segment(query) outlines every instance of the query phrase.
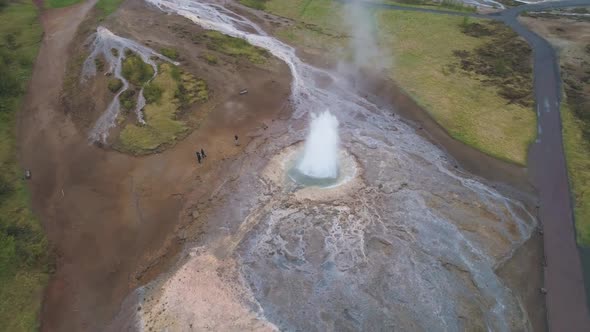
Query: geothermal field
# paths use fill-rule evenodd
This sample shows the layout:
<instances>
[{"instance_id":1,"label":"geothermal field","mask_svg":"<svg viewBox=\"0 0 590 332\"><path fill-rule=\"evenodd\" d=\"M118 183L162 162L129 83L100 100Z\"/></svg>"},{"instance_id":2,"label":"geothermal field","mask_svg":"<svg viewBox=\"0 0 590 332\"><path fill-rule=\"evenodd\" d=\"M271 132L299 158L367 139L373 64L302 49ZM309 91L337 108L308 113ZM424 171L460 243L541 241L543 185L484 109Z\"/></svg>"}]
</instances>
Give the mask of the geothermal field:
<instances>
[{"instance_id":1,"label":"geothermal field","mask_svg":"<svg viewBox=\"0 0 590 332\"><path fill-rule=\"evenodd\" d=\"M228 170L232 174L214 192L211 197L224 202L207 216L206 238L188 252L177 267L154 281L135 290L127 299L111 329L135 325L144 330L183 330L189 325L192 329L235 330L253 329L320 330L494 330L526 330L532 328L525 305L495 272L530 238L537 222L523 204L459 169L447 155L387 109L371 103L356 92L340 72L313 67L299 58L295 49L271 36L251 20L219 4L184 0L169 1L147 0L149 4L170 15L181 15L201 27L242 39L269 52L288 65L292 76L290 102L294 110L288 120L273 123L249 143L246 154L238 158ZM105 30L98 30L96 45L100 45Z\"/></svg>"},{"instance_id":2,"label":"geothermal field","mask_svg":"<svg viewBox=\"0 0 590 332\"><path fill-rule=\"evenodd\" d=\"M18 123L19 163L23 165L33 212L41 221L51 259L38 282L44 304L29 311L40 312L41 331L543 331L554 322L547 318L550 296L572 297L558 289L576 276L566 269L577 256L565 255L564 242L554 242L550 257L547 234L568 237L570 228L549 231L543 216L555 217L569 200L548 198L555 188L567 192L567 176L549 155L562 148L559 121L555 80L533 81L556 74L550 65L532 66L553 56L551 47L518 23L519 9L509 1L467 0L457 3L435 1L407 11L398 1L160 0L126 0L109 7L110 1L90 1L41 12L44 35ZM544 105L538 105L538 91L549 91ZM571 307L554 304L554 313L569 311ZM0 219L0 231L17 233Z\"/></svg>"}]
</instances>

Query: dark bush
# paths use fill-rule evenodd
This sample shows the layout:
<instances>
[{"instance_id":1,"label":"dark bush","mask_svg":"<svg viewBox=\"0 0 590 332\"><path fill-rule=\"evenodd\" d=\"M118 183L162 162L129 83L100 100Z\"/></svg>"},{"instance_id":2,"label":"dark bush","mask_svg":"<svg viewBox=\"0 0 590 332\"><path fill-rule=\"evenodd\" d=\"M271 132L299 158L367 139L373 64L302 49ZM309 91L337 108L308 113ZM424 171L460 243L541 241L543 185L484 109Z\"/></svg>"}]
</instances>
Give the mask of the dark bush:
<instances>
[{"instance_id":1,"label":"dark bush","mask_svg":"<svg viewBox=\"0 0 590 332\"><path fill-rule=\"evenodd\" d=\"M116 78L110 78L108 82L108 89L113 93L115 93L120 90L123 85L122 81Z\"/></svg>"},{"instance_id":2,"label":"dark bush","mask_svg":"<svg viewBox=\"0 0 590 332\"><path fill-rule=\"evenodd\" d=\"M19 95L23 92L21 84L15 72L11 70L8 65L4 62L0 60L0 98L15 97Z\"/></svg>"},{"instance_id":3,"label":"dark bush","mask_svg":"<svg viewBox=\"0 0 590 332\"><path fill-rule=\"evenodd\" d=\"M177 50L170 48L162 48L161 50L161 54L173 60L177 60L179 56L179 54Z\"/></svg>"},{"instance_id":4,"label":"dark bush","mask_svg":"<svg viewBox=\"0 0 590 332\"><path fill-rule=\"evenodd\" d=\"M130 110L134 109L136 105L135 92L134 90L125 90L119 97L120 103L124 110Z\"/></svg>"},{"instance_id":5,"label":"dark bush","mask_svg":"<svg viewBox=\"0 0 590 332\"><path fill-rule=\"evenodd\" d=\"M144 62L139 56L132 54L127 56L123 62L122 71L122 75L131 83L137 86L141 86L151 79L154 74L154 71L152 67Z\"/></svg>"},{"instance_id":6,"label":"dark bush","mask_svg":"<svg viewBox=\"0 0 590 332\"><path fill-rule=\"evenodd\" d=\"M148 83L144 88L143 94L146 100L146 103L154 103L159 101L162 95L163 91L159 86L153 83Z\"/></svg>"}]
</instances>

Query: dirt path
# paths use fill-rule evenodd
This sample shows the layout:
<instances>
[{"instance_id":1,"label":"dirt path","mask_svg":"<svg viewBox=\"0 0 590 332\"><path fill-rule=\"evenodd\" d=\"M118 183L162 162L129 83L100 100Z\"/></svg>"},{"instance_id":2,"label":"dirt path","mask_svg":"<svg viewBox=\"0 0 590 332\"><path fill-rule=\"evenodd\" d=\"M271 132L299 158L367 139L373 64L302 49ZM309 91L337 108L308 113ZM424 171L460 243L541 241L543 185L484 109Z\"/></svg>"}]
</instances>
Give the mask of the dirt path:
<instances>
[{"instance_id":1,"label":"dirt path","mask_svg":"<svg viewBox=\"0 0 590 332\"><path fill-rule=\"evenodd\" d=\"M47 288L41 314L41 331L101 331L113 317L125 296L137 286L147 282L172 263L184 240L177 232L190 218L186 209L206 198L216 182L226 160L242 151L232 145L234 130L251 131L282 108L289 91L290 78L286 65L276 81L252 69L245 79L251 84L248 95L233 102L243 105L242 115L230 117L232 109L222 107L199 129L168 151L147 157L135 158L88 144L86 131L76 126L61 104L60 97L72 41L79 26L96 1L92 0L76 6L43 12L42 19L45 34L19 122L19 149L21 165L32 170L33 178L30 182L33 210L38 215L57 254L57 270ZM194 151L197 146L204 146L208 153L207 164L196 166ZM185 193L194 191L194 187L203 187L189 201L183 197ZM241 135L244 147L249 139Z\"/></svg>"}]
</instances>

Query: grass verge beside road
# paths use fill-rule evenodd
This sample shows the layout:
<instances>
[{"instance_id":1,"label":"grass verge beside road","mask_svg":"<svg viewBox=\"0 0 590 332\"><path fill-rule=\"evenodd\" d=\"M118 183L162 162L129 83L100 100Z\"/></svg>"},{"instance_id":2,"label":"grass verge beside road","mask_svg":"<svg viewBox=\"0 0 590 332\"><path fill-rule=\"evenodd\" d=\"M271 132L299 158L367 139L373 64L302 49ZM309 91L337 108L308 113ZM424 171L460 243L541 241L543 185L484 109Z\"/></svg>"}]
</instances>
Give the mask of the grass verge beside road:
<instances>
[{"instance_id":1,"label":"grass verge beside road","mask_svg":"<svg viewBox=\"0 0 590 332\"><path fill-rule=\"evenodd\" d=\"M424 13L396 11L383 11L378 14L382 45L390 46L395 63L391 71L391 77L429 112L435 120L445 128L451 136L488 154L500 159L524 165L529 145L536 137L536 116L532 108L508 100L501 94L504 86L503 80L495 80L481 73L453 69L463 61L457 58L457 51L469 52L477 55L494 36L501 33L506 33L507 27L495 25L491 31L492 35L475 37L462 32L462 27L465 23L463 18L457 17ZM517 69L508 61L501 65L511 72ZM491 23L478 19L479 24L486 25ZM501 43L495 47L504 47ZM532 82L532 75L527 78ZM530 58L530 54L522 55Z\"/></svg>"},{"instance_id":2,"label":"grass verge beside road","mask_svg":"<svg viewBox=\"0 0 590 332\"><path fill-rule=\"evenodd\" d=\"M48 278L50 266L50 257L46 240L41 226L30 210L28 193L23 178L23 172L17 161L15 129L17 112L22 105L22 101L39 47L42 36L42 29L38 21L38 11L30 0L15 2L0 10L0 329L7 331L32 331L37 329L38 325L37 317L41 301L42 290Z\"/></svg>"},{"instance_id":3,"label":"grass verge beside road","mask_svg":"<svg viewBox=\"0 0 590 332\"><path fill-rule=\"evenodd\" d=\"M577 239L578 243L585 245L590 244L590 146L590 142L584 138L583 129L584 123L575 116L572 111L566 100L561 103L561 112L563 127L563 137L569 176L575 203L574 209L575 215Z\"/></svg>"}]
</instances>

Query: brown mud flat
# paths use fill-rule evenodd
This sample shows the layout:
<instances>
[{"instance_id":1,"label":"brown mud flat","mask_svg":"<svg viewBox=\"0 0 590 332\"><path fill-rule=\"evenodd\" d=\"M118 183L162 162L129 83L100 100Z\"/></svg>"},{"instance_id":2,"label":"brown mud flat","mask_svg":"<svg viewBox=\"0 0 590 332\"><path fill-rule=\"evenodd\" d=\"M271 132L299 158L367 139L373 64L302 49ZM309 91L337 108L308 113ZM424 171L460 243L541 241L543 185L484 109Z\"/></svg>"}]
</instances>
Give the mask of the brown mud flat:
<instances>
[{"instance_id":1,"label":"brown mud flat","mask_svg":"<svg viewBox=\"0 0 590 332\"><path fill-rule=\"evenodd\" d=\"M117 312L124 297L133 289L148 282L174 263L177 255L187 237L198 237L201 217L194 218L193 209L200 208L201 215L217 203L208 200L211 189L226 176L224 165L242 150L249 140L246 133L263 128L281 112L290 111L285 107L290 91L290 76L287 66L271 59L264 69L239 61L229 64L221 70L207 69L199 61L199 47L173 35L166 26L174 22L197 34L202 30L187 21L146 7L142 2L133 0L125 3L117 13L103 23L116 32L157 49L175 44L186 61L182 61L181 68L205 78L220 73L211 81L215 96L215 108L199 128L168 151L146 157L136 158L89 144L87 140L89 126L109 101L103 100L106 94L97 94L96 102L80 103L66 113L60 96L69 58L74 58L76 46L87 37L94 21L91 14L76 36L77 28L94 3L90 2L58 11L48 11L43 14L45 37L34 72L26 102L19 124L20 158L23 166L32 169L34 176L30 184L33 208L43 222L48 237L57 252L57 271L48 285L41 315L42 331L101 331ZM208 157L203 165L196 165L195 150L202 147L207 151ZM97 90L87 89L74 98L90 96ZM242 143L240 148L233 145L233 134L238 134ZM238 93L243 86L248 88L249 94L240 97Z\"/></svg>"}]
</instances>

